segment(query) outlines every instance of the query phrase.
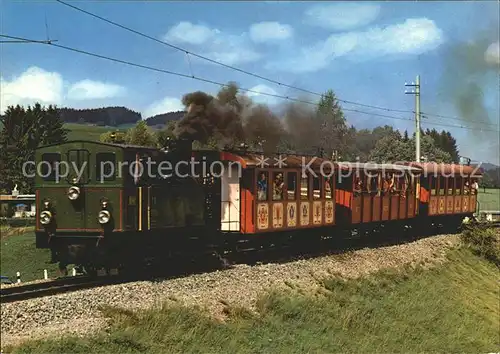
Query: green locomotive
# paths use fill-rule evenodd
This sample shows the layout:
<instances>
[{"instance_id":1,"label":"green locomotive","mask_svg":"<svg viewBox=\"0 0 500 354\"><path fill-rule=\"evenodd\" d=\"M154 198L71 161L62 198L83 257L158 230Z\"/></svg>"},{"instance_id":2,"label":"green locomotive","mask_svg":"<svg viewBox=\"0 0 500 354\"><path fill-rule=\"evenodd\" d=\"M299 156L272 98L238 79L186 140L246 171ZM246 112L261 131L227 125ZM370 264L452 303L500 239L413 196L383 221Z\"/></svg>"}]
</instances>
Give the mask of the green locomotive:
<instances>
[{"instance_id":1,"label":"green locomotive","mask_svg":"<svg viewBox=\"0 0 500 354\"><path fill-rule=\"evenodd\" d=\"M64 143L40 147L34 152L37 171L35 175L35 187L37 211L36 236L36 248L51 248L52 260L60 263L62 270L68 264L83 265L89 272L101 267L117 266L125 259L140 259L141 252L169 243L178 244L190 238L184 236L207 234L207 192L210 185L204 175L196 179L186 165L178 162L191 160L191 141L181 141L164 149L151 148L113 143L106 143L87 141L72 141ZM184 237L178 236L181 229ZM161 247L165 251L171 248Z\"/></svg>"}]
</instances>

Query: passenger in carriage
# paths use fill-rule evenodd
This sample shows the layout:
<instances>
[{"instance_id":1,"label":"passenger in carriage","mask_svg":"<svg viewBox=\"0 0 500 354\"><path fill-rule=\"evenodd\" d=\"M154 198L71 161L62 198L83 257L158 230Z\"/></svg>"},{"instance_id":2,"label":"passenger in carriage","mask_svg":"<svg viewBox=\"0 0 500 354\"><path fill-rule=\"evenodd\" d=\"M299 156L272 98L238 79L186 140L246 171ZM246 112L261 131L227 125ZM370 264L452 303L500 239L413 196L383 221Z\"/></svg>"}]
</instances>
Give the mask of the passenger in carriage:
<instances>
[{"instance_id":1,"label":"passenger in carriage","mask_svg":"<svg viewBox=\"0 0 500 354\"><path fill-rule=\"evenodd\" d=\"M464 185L464 195L468 195L470 191L470 186L468 181L466 181Z\"/></svg>"},{"instance_id":2,"label":"passenger in carriage","mask_svg":"<svg viewBox=\"0 0 500 354\"><path fill-rule=\"evenodd\" d=\"M267 183L266 176L264 172L262 172L259 180L257 183L258 191L258 200L266 200L267 198Z\"/></svg>"},{"instance_id":3,"label":"passenger in carriage","mask_svg":"<svg viewBox=\"0 0 500 354\"><path fill-rule=\"evenodd\" d=\"M401 196L404 198L406 198L406 196L408 188L409 183L409 179L407 174L406 173L402 179L401 192Z\"/></svg>"},{"instance_id":4,"label":"passenger in carriage","mask_svg":"<svg viewBox=\"0 0 500 354\"><path fill-rule=\"evenodd\" d=\"M394 178L392 174L389 173L385 175L384 184L384 189L383 187L384 193L385 194L394 192Z\"/></svg>"},{"instance_id":5,"label":"passenger in carriage","mask_svg":"<svg viewBox=\"0 0 500 354\"><path fill-rule=\"evenodd\" d=\"M327 198L330 198L331 196L331 187L330 182L328 177L325 177L324 182L325 194Z\"/></svg>"},{"instance_id":6,"label":"passenger in carriage","mask_svg":"<svg viewBox=\"0 0 500 354\"><path fill-rule=\"evenodd\" d=\"M363 188L363 183L360 177L358 175L355 179L354 190L354 192L359 193L361 193Z\"/></svg>"},{"instance_id":7,"label":"passenger in carriage","mask_svg":"<svg viewBox=\"0 0 500 354\"><path fill-rule=\"evenodd\" d=\"M283 198L283 191L284 181L283 176L280 172L276 177L274 182L273 189L273 200L282 200Z\"/></svg>"},{"instance_id":8,"label":"passenger in carriage","mask_svg":"<svg viewBox=\"0 0 500 354\"><path fill-rule=\"evenodd\" d=\"M479 187L477 181L478 180L474 180L472 184L471 194L476 195L478 193L478 189Z\"/></svg>"}]
</instances>

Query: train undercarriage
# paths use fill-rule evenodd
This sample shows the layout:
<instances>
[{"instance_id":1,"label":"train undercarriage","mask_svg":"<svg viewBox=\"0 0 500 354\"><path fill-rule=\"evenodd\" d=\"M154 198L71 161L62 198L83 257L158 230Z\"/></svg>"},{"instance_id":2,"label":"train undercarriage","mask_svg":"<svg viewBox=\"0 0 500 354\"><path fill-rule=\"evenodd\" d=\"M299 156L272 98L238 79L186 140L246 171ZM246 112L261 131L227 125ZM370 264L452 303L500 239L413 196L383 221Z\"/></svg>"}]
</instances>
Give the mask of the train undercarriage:
<instances>
[{"instance_id":1,"label":"train undercarriage","mask_svg":"<svg viewBox=\"0 0 500 354\"><path fill-rule=\"evenodd\" d=\"M339 247L345 246L345 242L372 244L385 244L389 241L406 242L439 233L454 233L459 231L464 217L473 215L453 215L433 218L419 218L353 225L349 227L338 225L333 227L254 234L227 233L199 228L164 229L146 232L126 232L103 234L57 234L49 238L45 232L36 232L37 248L47 248L51 250L51 261L59 264L60 273L67 275L68 266L72 265L80 273L90 274L109 273L114 270L120 273L125 273L148 269L159 271L163 267L176 267L177 262L185 262L192 258L205 256L217 262L227 265L229 260L243 254L253 253L257 251L289 249L306 252L310 249L320 247L315 251L334 251Z\"/></svg>"}]
</instances>

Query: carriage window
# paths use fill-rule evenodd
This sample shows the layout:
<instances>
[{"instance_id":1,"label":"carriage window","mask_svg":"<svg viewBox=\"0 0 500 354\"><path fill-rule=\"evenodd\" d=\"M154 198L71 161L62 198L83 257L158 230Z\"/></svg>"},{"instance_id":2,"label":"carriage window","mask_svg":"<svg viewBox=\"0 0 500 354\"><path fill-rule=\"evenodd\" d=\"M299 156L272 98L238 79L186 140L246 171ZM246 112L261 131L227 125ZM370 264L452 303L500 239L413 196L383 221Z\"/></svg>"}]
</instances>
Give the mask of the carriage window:
<instances>
[{"instance_id":1,"label":"carriage window","mask_svg":"<svg viewBox=\"0 0 500 354\"><path fill-rule=\"evenodd\" d=\"M352 191L353 184L352 183L353 180L351 176L341 176L339 175L337 188L341 190L350 191Z\"/></svg>"},{"instance_id":2,"label":"carriage window","mask_svg":"<svg viewBox=\"0 0 500 354\"><path fill-rule=\"evenodd\" d=\"M461 177L456 177L455 180L455 195L461 195L461 191L463 182L463 178Z\"/></svg>"},{"instance_id":3,"label":"carriage window","mask_svg":"<svg viewBox=\"0 0 500 354\"><path fill-rule=\"evenodd\" d=\"M287 199L290 200L294 200L296 199L297 187L297 173L295 172L288 172L287 175Z\"/></svg>"},{"instance_id":4,"label":"carriage window","mask_svg":"<svg viewBox=\"0 0 500 354\"><path fill-rule=\"evenodd\" d=\"M383 189L384 193L386 193L394 191L395 185L394 187L395 181L395 179L392 173L388 173L383 176Z\"/></svg>"},{"instance_id":5,"label":"carriage window","mask_svg":"<svg viewBox=\"0 0 500 354\"><path fill-rule=\"evenodd\" d=\"M276 172L274 173L273 174L273 200L282 200L283 198L283 191L284 183L283 174L280 172Z\"/></svg>"},{"instance_id":6,"label":"carriage window","mask_svg":"<svg viewBox=\"0 0 500 354\"><path fill-rule=\"evenodd\" d=\"M268 172L260 172L259 175L257 183L257 187L258 199L260 201L266 201L268 198Z\"/></svg>"},{"instance_id":7,"label":"carriage window","mask_svg":"<svg viewBox=\"0 0 500 354\"><path fill-rule=\"evenodd\" d=\"M439 195L445 195L446 185L446 178L442 176L440 176L439 179Z\"/></svg>"},{"instance_id":8,"label":"carriage window","mask_svg":"<svg viewBox=\"0 0 500 354\"><path fill-rule=\"evenodd\" d=\"M357 174L354 178L354 192L359 193L361 193L363 190L363 182L362 178L358 175Z\"/></svg>"},{"instance_id":9,"label":"carriage window","mask_svg":"<svg viewBox=\"0 0 500 354\"><path fill-rule=\"evenodd\" d=\"M324 177L324 181L325 197L327 199L332 199L333 195L332 194L332 181L331 183L332 178L330 177Z\"/></svg>"},{"instance_id":10,"label":"carriage window","mask_svg":"<svg viewBox=\"0 0 500 354\"><path fill-rule=\"evenodd\" d=\"M410 181L410 177L408 173L405 173L405 174L401 179L402 186L401 187L402 192L405 193L409 190Z\"/></svg>"},{"instance_id":11,"label":"carriage window","mask_svg":"<svg viewBox=\"0 0 500 354\"><path fill-rule=\"evenodd\" d=\"M407 189L410 194L414 192L414 190L415 176L411 173L410 172L407 176L408 180L408 184Z\"/></svg>"},{"instance_id":12,"label":"carriage window","mask_svg":"<svg viewBox=\"0 0 500 354\"><path fill-rule=\"evenodd\" d=\"M431 195L435 195L437 194L436 190L437 188L436 184L437 182L437 178L435 177L429 177L430 179L430 187Z\"/></svg>"},{"instance_id":13,"label":"carriage window","mask_svg":"<svg viewBox=\"0 0 500 354\"><path fill-rule=\"evenodd\" d=\"M395 176L394 179L394 188L393 186L394 191L401 191L402 187L402 177L400 176Z\"/></svg>"},{"instance_id":14,"label":"carriage window","mask_svg":"<svg viewBox=\"0 0 500 354\"><path fill-rule=\"evenodd\" d=\"M477 179L471 179L471 194L476 195L478 192L478 183Z\"/></svg>"},{"instance_id":15,"label":"carriage window","mask_svg":"<svg viewBox=\"0 0 500 354\"><path fill-rule=\"evenodd\" d=\"M106 181L111 181L115 180L116 155L113 153L104 152L106 153L96 153L96 180L101 182Z\"/></svg>"},{"instance_id":16,"label":"carriage window","mask_svg":"<svg viewBox=\"0 0 500 354\"><path fill-rule=\"evenodd\" d=\"M89 165L90 159L90 154L88 150L81 149L68 150L68 162L70 165L70 172L68 175L69 178L78 180L78 182L83 184L88 183L90 176L90 169Z\"/></svg>"},{"instance_id":17,"label":"carriage window","mask_svg":"<svg viewBox=\"0 0 500 354\"><path fill-rule=\"evenodd\" d=\"M452 177L448 177L447 180L447 195L452 196L454 193L454 178Z\"/></svg>"},{"instance_id":18,"label":"carriage window","mask_svg":"<svg viewBox=\"0 0 500 354\"><path fill-rule=\"evenodd\" d=\"M319 177L316 176L315 178L313 175L313 199L318 200L316 199L321 199L321 188L320 181Z\"/></svg>"},{"instance_id":19,"label":"carriage window","mask_svg":"<svg viewBox=\"0 0 500 354\"><path fill-rule=\"evenodd\" d=\"M470 182L468 178L464 178L464 183L463 194L466 195L470 194Z\"/></svg>"},{"instance_id":20,"label":"carriage window","mask_svg":"<svg viewBox=\"0 0 500 354\"><path fill-rule=\"evenodd\" d=\"M378 186L378 175L377 175L372 172L367 176L366 190L369 192L377 192Z\"/></svg>"},{"instance_id":21,"label":"carriage window","mask_svg":"<svg viewBox=\"0 0 500 354\"><path fill-rule=\"evenodd\" d=\"M306 177L302 177L301 180L301 193L300 191L301 200L308 200L309 198L309 180L308 176Z\"/></svg>"},{"instance_id":22,"label":"carriage window","mask_svg":"<svg viewBox=\"0 0 500 354\"><path fill-rule=\"evenodd\" d=\"M59 153L46 153L42 155L41 173L41 177L46 181L55 181L57 177L57 171L58 165L61 161L61 157Z\"/></svg>"}]
</instances>

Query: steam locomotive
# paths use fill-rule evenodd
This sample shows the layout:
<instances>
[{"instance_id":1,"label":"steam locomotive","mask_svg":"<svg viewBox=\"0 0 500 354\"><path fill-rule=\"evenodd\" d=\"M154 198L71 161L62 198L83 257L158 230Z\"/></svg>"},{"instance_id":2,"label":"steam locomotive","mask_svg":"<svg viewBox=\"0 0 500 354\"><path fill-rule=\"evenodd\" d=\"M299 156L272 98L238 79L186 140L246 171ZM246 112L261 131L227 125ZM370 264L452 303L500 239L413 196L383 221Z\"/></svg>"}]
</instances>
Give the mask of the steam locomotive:
<instances>
[{"instance_id":1,"label":"steam locomotive","mask_svg":"<svg viewBox=\"0 0 500 354\"><path fill-rule=\"evenodd\" d=\"M36 221L36 248L50 248L53 262L59 262L62 268L69 264L80 265L89 273L101 268L122 268L153 253L166 257L174 253L195 249L223 251L241 240L261 242L292 233L298 234L305 239L319 233L339 234L350 230L366 231L381 228L412 228L423 231L438 224L457 229L463 219L476 211L476 190L470 187L482 174L471 166L408 162L395 164L335 162L316 156L276 155L263 156L244 149L237 151L192 150L190 141L180 140L163 149L89 141L73 141L40 147L35 154L37 169L35 183L37 212Z\"/></svg>"}]
</instances>

